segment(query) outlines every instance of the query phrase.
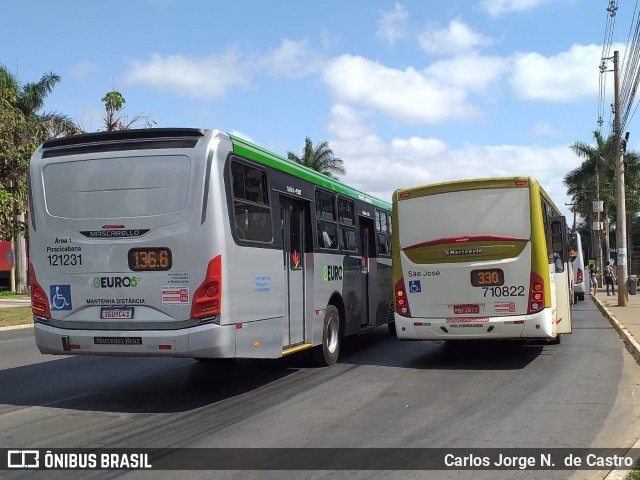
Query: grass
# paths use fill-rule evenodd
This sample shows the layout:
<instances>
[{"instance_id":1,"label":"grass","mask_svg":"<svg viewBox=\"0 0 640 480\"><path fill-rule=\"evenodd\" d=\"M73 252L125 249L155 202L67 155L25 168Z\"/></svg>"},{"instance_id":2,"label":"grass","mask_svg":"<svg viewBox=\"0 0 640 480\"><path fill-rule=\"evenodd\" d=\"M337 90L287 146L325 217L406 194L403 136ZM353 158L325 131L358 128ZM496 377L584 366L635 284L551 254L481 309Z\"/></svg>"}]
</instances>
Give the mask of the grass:
<instances>
[{"instance_id":1,"label":"grass","mask_svg":"<svg viewBox=\"0 0 640 480\"><path fill-rule=\"evenodd\" d=\"M640 462L639 460L636 464L635 469L627 476L625 480L640 480Z\"/></svg>"},{"instance_id":2,"label":"grass","mask_svg":"<svg viewBox=\"0 0 640 480\"><path fill-rule=\"evenodd\" d=\"M0 308L0 327L13 326L18 325L33 324L31 308L27 307L11 307L7 308Z\"/></svg>"},{"instance_id":3,"label":"grass","mask_svg":"<svg viewBox=\"0 0 640 480\"><path fill-rule=\"evenodd\" d=\"M28 295L16 294L15 292L7 291L1 291L0 294L0 298L28 298Z\"/></svg>"}]
</instances>

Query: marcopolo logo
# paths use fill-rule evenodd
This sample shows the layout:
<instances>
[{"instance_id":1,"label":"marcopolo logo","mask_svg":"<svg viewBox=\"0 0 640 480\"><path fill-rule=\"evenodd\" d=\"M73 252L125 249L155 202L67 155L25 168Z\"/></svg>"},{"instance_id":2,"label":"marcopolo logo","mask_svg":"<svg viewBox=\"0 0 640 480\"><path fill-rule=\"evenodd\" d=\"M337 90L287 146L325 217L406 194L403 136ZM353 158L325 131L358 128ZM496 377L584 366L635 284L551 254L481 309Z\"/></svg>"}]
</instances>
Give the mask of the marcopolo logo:
<instances>
[{"instance_id":1,"label":"marcopolo logo","mask_svg":"<svg viewBox=\"0 0 640 480\"><path fill-rule=\"evenodd\" d=\"M323 268L323 277L324 281L343 280L343 267L334 265L325 265Z\"/></svg>"},{"instance_id":2,"label":"marcopolo logo","mask_svg":"<svg viewBox=\"0 0 640 480\"><path fill-rule=\"evenodd\" d=\"M104 276L102 277L95 277L93 280L93 286L96 288L132 288L136 287L141 280L141 278L135 277L108 277Z\"/></svg>"}]
</instances>

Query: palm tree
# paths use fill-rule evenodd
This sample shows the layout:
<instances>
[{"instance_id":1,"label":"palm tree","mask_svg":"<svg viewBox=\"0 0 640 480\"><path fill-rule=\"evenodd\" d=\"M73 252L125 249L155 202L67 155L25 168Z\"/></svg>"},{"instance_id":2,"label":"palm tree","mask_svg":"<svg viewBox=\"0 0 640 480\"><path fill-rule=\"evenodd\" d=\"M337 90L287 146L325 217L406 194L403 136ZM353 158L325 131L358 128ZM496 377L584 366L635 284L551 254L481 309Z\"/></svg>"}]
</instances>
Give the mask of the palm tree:
<instances>
[{"instance_id":1,"label":"palm tree","mask_svg":"<svg viewBox=\"0 0 640 480\"><path fill-rule=\"evenodd\" d=\"M19 110L32 125L29 131L24 133L35 137L37 142L63 135L81 133L80 129L68 116L55 112L41 112L46 98L60 81L60 76L52 72L44 74L38 82L31 82L20 86L17 78L4 65L0 64L0 89L7 89L13 93L13 106Z\"/></svg>"},{"instance_id":2,"label":"palm tree","mask_svg":"<svg viewBox=\"0 0 640 480\"><path fill-rule=\"evenodd\" d=\"M150 128L156 123L148 115L138 114L132 120L127 120L123 111L126 101L120 92L115 90L106 93L102 100L105 105L105 111L103 121L106 131L125 130L131 129L138 123L144 121L145 127Z\"/></svg>"},{"instance_id":3,"label":"palm tree","mask_svg":"<svg viewBox=\"0 0 640 480\"><path fill-rule=\"evenodd\" d=\"M343 160L335 156L333 151L329 146L327 141L323 141L314 147L310 137L305 137L305 145L302 152L302 158L292 152L288 152L288 159L298 163L335 179L338 179L337 174L342 175L346 174Z\"/></svg>"},{"instance_id":4,"label":"palm tree","mask_svg":"<svg viewBox=\"0 0 640 480\"><path fill-rule=\"evenodd\" d=\"M613 136L605 140L598 131L594 132L595 145L591 145L581 142L575 142L570 147L577 156L584 159L581 165L568 173L564 178L564 183L567 188L567 193L572 196L574 207L586 221L591 226L594 219L592 208L592 202L599 198L603 201L604 209L605 252L609 250L609 231L610 219L616 219L616 197L615 193L616 177L616 159ZM631 220L640 209L640 200L637 195L640 190L640 153L632 151L625 152L625 179L627 195L626 207ZM592 240L591 245L599 243ZM597 245L598 252L602 245ZM597 266L602 269L602 264Z\"/></svg>"},{"instance_id":5,"label":"palm tree","mask_svg":"<svg viewBox=\"0 0 640 480\"><path fill-rule=\"evenodd\" d=\"M14 209L14 234L15 282L15 290L21 293L26 292L26 253L24 247L24 214L26 206L25 198L28 163L30 154L39 143L51 138L81 132L76 124L65 115L55 112L41 112L46 98L60 81L60 77L52 72L43 75L38 82L27 83L21 86L17 78L4 65L0 64L0 95L3 111L9 112L12 117L17 119L21 127L11 140L13 147L3 152L0 162L11 175L1 178L4 190L13 197Z\"/></svg>"}]
</instances>

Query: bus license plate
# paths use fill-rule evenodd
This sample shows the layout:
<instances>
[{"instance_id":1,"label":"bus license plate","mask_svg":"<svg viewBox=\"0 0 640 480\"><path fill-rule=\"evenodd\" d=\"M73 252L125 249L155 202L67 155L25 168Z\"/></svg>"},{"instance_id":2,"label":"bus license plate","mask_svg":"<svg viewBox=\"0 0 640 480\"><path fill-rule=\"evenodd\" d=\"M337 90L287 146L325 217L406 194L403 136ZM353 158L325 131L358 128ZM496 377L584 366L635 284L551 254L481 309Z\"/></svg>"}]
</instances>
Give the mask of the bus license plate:
<instances>
[{"instance_id":1,"label":"bus license plate","mask_svg":"<svg viewBox=\"0 0 640 480\"><path fill-rule=\"evenodd\" d=\"M101 319L133 319L133 307L101 307Z\"/></svg>"},{"instance_id":2,"label":"bus license plate","mask_svg":"<svg viewBox=\"0 0 640 480\"><path fill-rule=\"evenodd\" d=\"M454 314L476 314L480 312L480 308L479 305L476 305L471 304L467 305L454 305Z\"/></svg>"}]
</instances>

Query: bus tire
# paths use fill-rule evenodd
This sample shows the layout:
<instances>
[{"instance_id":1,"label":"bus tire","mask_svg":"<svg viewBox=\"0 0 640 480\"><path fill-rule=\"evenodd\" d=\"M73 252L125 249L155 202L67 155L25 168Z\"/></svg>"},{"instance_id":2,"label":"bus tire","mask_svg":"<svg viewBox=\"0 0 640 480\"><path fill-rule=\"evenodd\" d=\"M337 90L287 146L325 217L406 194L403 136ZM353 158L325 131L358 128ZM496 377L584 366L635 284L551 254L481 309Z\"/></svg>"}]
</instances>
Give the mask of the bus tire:
<instances>
[{"instance_id":1,"label":"bus tire","mask_svg":"<svg viewBox=\"0 0 640 480\"><path fill-rule=\"evenodd\" d=\"M552 345L556 345L561 344L562 340L562 334L557 334L554 338L548 341L548 343Z\"/></svg>"},{"instance_id":2,"label":"bus tire","mask_svg":"<svg viewBox=\"0 0 640 480\"><path fill-rule=\"evenodd\" d=\"M322 343L311 350L310 354L311 360L315 365L322 366L329 366L335 364L339 355L340 343L340 318L338 310L335 306L329 305L326 310L323 327L323 332Z\"/></svg>"},{"instance_id":3,"label":"bus tire","mask_svg":"<svg viewBox=\"0 0 640 480\"><path fill-rule=\"evenodd\" d=\"M390 322L387 324L390 335L394 337L397 337L397 333L396 326L395 322Z\"/></svg>"}]
</instances>

